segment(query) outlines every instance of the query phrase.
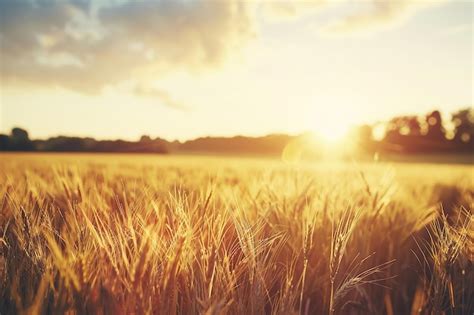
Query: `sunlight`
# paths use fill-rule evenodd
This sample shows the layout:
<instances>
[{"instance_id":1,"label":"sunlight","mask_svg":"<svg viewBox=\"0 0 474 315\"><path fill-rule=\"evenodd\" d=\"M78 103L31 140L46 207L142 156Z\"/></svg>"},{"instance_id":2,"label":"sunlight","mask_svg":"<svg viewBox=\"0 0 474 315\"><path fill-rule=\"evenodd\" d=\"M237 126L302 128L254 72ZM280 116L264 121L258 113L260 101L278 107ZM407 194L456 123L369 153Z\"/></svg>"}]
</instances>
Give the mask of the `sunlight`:
<instances>
[{"instance_id":1,"label":"sunlight","mask_svg":"<svg viewBox=\"0 0 474 315\"><path fill-rule=\"evenodd\" d=\"M308 126L316 141L320 143L324 143L330 145L331 147L337 144L341 144L349 134L351 129L354 124L353 118L354 114L352 111L342 111L342 104L349 102L341 97L337 98L332 98L324 100L325 107L321 105L315 106L317 102L315 99L314 104L308 105L305 118L305 122Z\"/></svg>"},{"instance_id":2,"label":"sunlight","mask_svg":"<svg viewBox=\"0 0 474 315\"><path fill-rule=\"evenodd\" d=\"M316 130L315 131L316 136L325 142L333 144L338 143L340 143L347 136L348 132L348 126L343 124L333 124L335 125L326 126L322 126Z\"/></svg>"},{"instance_id":3,"label":"sunlight","mask_svg":"<svg viewBox=\"0 0 474 315\"><path fill-rule=\"evenodd\" d=\"M312 123L312 132L317 140L324 142L324 143L333 145L336 144L340 144L348 136L351 124L348 118L334 113L325 112L324 114L320 113L314 113L311 117L318 117L318 120Z\"/></svg>"}]
</instances>

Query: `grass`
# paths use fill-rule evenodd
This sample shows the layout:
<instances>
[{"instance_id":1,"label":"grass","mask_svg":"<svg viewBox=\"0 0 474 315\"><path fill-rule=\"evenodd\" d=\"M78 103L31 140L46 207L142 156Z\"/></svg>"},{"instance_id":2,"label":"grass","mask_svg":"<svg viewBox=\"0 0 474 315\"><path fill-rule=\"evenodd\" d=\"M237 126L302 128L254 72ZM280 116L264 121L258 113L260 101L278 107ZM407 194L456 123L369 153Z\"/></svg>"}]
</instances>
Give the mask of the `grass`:
<instances>
[{"instance_id":1,"label":"grass","mask_svg":"<svg viewBox=\"0 0 474 315\"><path fill-rule=\"evenodd\" d=\"M121 314L130 313L193 314L472 314L474 310L474 187L472 166L417 164L359 164L353 163L285 164L276 160L173 156L4 154L0 156L0 314L76 313Z\"/></svg>"}]
</instances>

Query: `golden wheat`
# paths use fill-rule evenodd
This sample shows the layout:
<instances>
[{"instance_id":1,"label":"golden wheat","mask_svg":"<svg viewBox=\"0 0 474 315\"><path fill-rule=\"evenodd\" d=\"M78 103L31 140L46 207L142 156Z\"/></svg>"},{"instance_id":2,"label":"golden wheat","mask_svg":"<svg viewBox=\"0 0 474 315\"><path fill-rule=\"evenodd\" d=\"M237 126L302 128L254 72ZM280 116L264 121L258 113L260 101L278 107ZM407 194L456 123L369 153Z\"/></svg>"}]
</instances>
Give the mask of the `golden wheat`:
<instances>
[{"instance_id":1,"label":"golden wheat","mask_svg":"<svg viewBox=\"0 0 474 315\"><path fill-rule=\"evenodd\" d=\"M472 166L399 164L315 163L286 164L276 160L199 157L118 155L39 155L3 154L0 158L0 314L24 313L191 314L377 314L442 313L472 314L474 309L473 228L474 183Z\"/></svg>"}]
</instances>

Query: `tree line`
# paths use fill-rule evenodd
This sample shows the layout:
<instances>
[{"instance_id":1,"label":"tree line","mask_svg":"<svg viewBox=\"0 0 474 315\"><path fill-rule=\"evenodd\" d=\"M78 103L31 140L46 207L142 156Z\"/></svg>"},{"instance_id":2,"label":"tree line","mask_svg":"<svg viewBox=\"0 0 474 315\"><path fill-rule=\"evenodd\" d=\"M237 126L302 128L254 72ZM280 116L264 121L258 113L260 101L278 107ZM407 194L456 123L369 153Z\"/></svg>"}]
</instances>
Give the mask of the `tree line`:
<instances>
[{"instance_id":1,"label":"tree line","mask_svg":"<svg viewBox=\"0 0 474 315\"><path fill-rule=\"evenodd\" d=\"M167 153L169 148L169 142L160 138L152 139L147 136L142 136L140 140L135 142L122 140L98 140L91 138L69 137L63 136L53 137L46 140L31 140L26 130L19 128L12 128L10 135L0 134L0 151L33 151L56 152L125 152L148 153Z\"/></svg>"},{"instance_id":2,"label":"tree line","mask_svg":"<svg viewBox=\"0 0 474 315\"><path fill-rule=\"evenodd\" d=\"M302 136L276 135L271 135L263 137L206 137L188 141L182 143L177 141L172 142L159 138L152 139L148 136L142 136L139 141L111 140L97 140L92 138L70 137L63 136L53 137L46 140L31 140L26 130L19 128L12 128L10 135L0 134L0 151L33 151L56 152L126 152L149 153L190 152L243 153L276 155L281 153L288 144ZM374 152L419 153L474 153L474 111L470 107L453 113L450 120L444 121L440 112L436 110L423 116L397 116L388 121L381 124L359 126L354 129L350 137L357 139L357 150L370 154ZM376 137L376 129L383 129L382 137Z\"/></svg>"},{"instance_id":3,"label":"tree line","mask_svg":"<svg viewBox=\"0 0 474 315\"><path fill-rule=\"evenodd\" d=\"M398 116L383 124L384 132L384 136L380 139L374 139L374 129L379 126L365 126L364 136L362 137L362 141L369 144L370 149L383 152L422 153L451 153L474 152L474 112L472 108L466 108L451 114L450 120L443 120L441 113L437 110L431 112L423 116Z\"/></svg>"}]
</instances>

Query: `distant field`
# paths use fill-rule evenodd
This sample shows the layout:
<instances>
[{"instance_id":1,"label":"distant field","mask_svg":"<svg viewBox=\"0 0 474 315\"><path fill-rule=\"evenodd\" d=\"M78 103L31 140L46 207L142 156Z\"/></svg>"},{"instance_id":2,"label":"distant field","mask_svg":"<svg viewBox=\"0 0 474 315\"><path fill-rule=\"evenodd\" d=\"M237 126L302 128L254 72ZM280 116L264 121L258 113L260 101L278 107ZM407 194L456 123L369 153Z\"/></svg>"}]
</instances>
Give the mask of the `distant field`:
<instances>
[{"instance_id":1,"label":"distant field","mask_svg":"<svg viewBox=\"0 0 474 315\"><path fill-rule=\"evenodd\" d=\"M195 156L108 154L0 154L0 314L32 313L185 314L474 314L474 166L453 164L304 162L288 164L275 159Z\"/></svg>"}]
</instances>

